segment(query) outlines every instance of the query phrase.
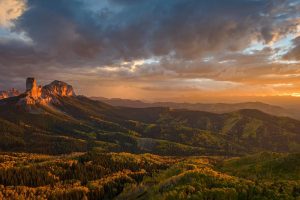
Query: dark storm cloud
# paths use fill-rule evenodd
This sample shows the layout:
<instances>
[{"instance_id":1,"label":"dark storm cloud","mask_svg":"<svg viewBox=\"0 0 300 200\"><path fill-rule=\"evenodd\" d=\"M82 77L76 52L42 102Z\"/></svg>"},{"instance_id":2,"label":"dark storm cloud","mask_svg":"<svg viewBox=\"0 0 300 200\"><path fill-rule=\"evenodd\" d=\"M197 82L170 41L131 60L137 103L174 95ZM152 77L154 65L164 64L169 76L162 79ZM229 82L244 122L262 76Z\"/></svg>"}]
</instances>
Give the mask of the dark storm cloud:
<instances>
[{"instance_id":1,"label":"dark storm cloud","mask_svg":"<svg viewBox=\"0 0 300 200\"><path fill-rule=\"evenodd\" d=\"M45 60L49 60L50 59L48 54L46 53L38 52L31 46L26 44L21 41L17 40L11 40L4 42L0 42L0 66L5 67L11 67L18 66L21 64L24 66L32 64L39 64Z\"/></svg>"},{"instance_id":2,"label":"dark storm cloud","mask_svg":"<svg viewBox=\"0 0 300 200\"><path fill-rule=\"evenodd\" d=\"M78 60L85 60L94 65L113 62L117 60L128 60L146 58L153 56L162 56L172 53L185 59L192 59L210 53L222 51L235 51L246 47L255 37L260 37L266 42L272 41L274 31L272 19L274 10L283 5L288 6L287 1L277 1L231 0L224 1L218 0L203 1L195 0L182 1L184 0L147 1L125 0L127 1L112 0L103 7L98 2L99 9L93 11L87 1L73 0L75 1L61 0L46 1L42 0L28 0L28 10L17 20L15 30L21 32L25 32L33 42L35 51L48 54L52 58L60 62L70 61L75 64Z\"/></svg>"},{"instance_id":3,"label":"dark storm cloud","mask_svg":"<svg viewBox=\"0 0 300 200\"><path fill-rule=\"evenodd\" d=\"M24 31L29 38L33 40L34 47L37 51L44 52L55 58L63 60L66 59L72 59L76 55L82 57L89 58L100 50L101 46L98 42L99 40L96 32L96 28L94 23L94 19L91 18L88 10L84 8L84 4L81 2L76 0L72 1L61 0L59 1L55 0L51 1L41 0L28 0L28 9L16 22L15 30L22 32Z\"/></svg>"}]
</instances>

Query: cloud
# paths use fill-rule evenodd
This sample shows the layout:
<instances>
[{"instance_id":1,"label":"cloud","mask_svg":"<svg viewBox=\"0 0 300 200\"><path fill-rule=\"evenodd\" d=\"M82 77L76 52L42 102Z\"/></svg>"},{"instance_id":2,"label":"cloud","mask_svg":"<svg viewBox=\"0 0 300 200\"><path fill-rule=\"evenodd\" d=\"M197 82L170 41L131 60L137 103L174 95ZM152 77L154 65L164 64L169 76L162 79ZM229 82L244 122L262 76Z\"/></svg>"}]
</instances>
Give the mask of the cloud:
<instances>
[{"instance_id":1,"label":"cloud","mask_svg":"<svg viewBox=\"0 0 300 200\"><path fill-rule=\"evenodd\" d=\"M211 0L207 1L191 0L186 1L180 0L106 0L100 1L92 0L88 1L82 0L27 0L25 6L24 1L10 0L2 0L9 2L0 8L7 10L0 17L0 24L7 26L10 22L9 34L20 34L24 38L2 37L0 32L0 70L6 72L6 78L0 76L0 83L5 84L10 77L38 76L44 81L56 76L65 77L69 80L90 81L101 80L106 83L115 79L123 83L134 80L147 88L163 86L162 79L168 84L172 84L174 79L180 84L187 85L186 80L209 80L222 83L227 82L239 84L289 84L279 82L282 78L265 78L271 75L299 74L296 64L289 65L282 63L276 63L272 57L282 49L276 46L276 42L289 35L298 35L300 3L295 0L226 0ZM298 39L294 39L295 47L285 57L291 59L299 59L299 48ZM261 43L265 48L244 52L254 43ZM161 83L155 85L150 83L155 82ZM11 5L16 5L11 11ZM289 78L288 81L296 81Z\"/></svg>"},{"instance_id":2,"label":"cloud","mask_svg":"<svg viewBox=\"0 0 300 200\"><path fill-rule=\"evenodd\" d=\"M38 51L46 52L59 62L69 61L73 62L75 59L84 60L90 64L113 63L122 60L146 59L152 56L163 56L173 53L184 59L194 59L208 54L212 54L224 51L237 51L247 47L254 40L262 40L267 43L273 40L285 30L289 31L288 24L282 27L281 23L275 22L274 18L279 14L284 15L282 6L287 10L291 9L287 1L281 1L277 0L272 3L270 1L230 0L225 3L219 0L205 1L189 0L191 1L172 0L160 1L156 0L150 1L120 1L116 0L107 2L105 7L100 3L94 5L93 10L88 2L78 0L72 1L60 0L62 1L28 0L28 8L16 22L16 31L23 32L33 41Z\"/></svg>"},{"instance_id":3,"label":"cloud","mask_svg":"<svg viewBox=\"0 0 300 200\"><path fill-rule=\"evenodd\" d=\"M300 36L298 37L293 40L294 48L291 49L284 57L285 59L292 60L300 60Z\"/></svg>"},{"instance_id":4,"label":"cloud","mask_svg":"<svg viewBox=\"0 0 300 200\"><path fill-rule=\"evenodd\" d=\"M24 0L1 0L0 3L0 26L2 26L7 27L11 25L13 20L17 19L20 15L21 16L25 9L26 5Z\"/></svg>"}]
</instances>

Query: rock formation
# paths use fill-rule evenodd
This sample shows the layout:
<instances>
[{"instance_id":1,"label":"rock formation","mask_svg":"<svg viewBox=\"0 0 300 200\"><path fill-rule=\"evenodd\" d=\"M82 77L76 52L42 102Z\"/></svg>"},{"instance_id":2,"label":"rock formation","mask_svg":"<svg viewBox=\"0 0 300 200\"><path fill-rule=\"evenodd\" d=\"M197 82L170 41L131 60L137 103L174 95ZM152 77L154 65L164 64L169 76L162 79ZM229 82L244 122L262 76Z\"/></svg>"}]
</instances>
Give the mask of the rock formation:
<instances>
[{"instance_id":1,"label":"rock formation","mask_svg":"<svg viewBox=\"0 0 300 200\"><path fill-rule=\"evenodd\" d=\"M35 104L35 103L40 101L41 99L42 92L42 88L41 86L37 86L37 82L36 82L35 78L27 78L26 83L26 96L23 100L25 104Z\"/></svg>"},{"instance_id":2,"label":"rock formation","mask_svg":"<svg viewBox=\"0 0 300 200\"><path fill-rule=\"evenodd\" d=\"M60 81L54 81L51 83L43 87L41 86L37 86L37 82L35 78L27 78L26 83L26 88L25 97L24 97L20 99L18 104L21 105L31 105L40 104L59 103L59 97L71 96L75 96L75 94L72 86Z\"/></svg>"},{"instance_id":3,"label":"rock formation","mask_svg":"<svg viewBox=\"0 0 300 200\"><path fill-rule=\"evenodd\" d=\"M8 98L8 94L7 91L0 91L0 99L3 99Z\"/></svg>"},{"instance_id":4,"label":"rock formation","mask_svg":"<svg viewBox=\"0 0 300 200\"><path fill-rule=\"evenodd\" d=\"M17 89L13 88L12 89L5 91L0 91L0 100L3 99L11 97L19 96L20 94L20 93Z\"/></svg>"},{"instance_id":5,"label":"rock formation","mask_svg":"<svg viewBox=\"0 0 300 200\"><path fill-rule=\"evenodd\" d=\"M75 94L72 86L65 83L64 82L55 80L56 81L54 81L48 85L44 86L42 89L42 95L43 97L52 96L75 96Z\"/></svg>"},{"instance_id":6,"label":"rock formation","mask_svg":"<svg viewBox=\"0 0 300 200\"><path fill-rule=\"evenodd\" d=\"M13 88L9 90L8 91L8 96L10 97L19 96L21 94L17 89Z\"/></svg>"},{"instance_id":7,"label":"rock formation","mask_svg":"<svg viewBox=\"0 0 300 200\"><path fill-rule=\"evenodd\" d=\"M42 103L59 103L59 97L68 97L75 96L75 93L72 86L64 82L55 80L51 83L47 85L42 88Z\"/></svg>"}]
</instances>

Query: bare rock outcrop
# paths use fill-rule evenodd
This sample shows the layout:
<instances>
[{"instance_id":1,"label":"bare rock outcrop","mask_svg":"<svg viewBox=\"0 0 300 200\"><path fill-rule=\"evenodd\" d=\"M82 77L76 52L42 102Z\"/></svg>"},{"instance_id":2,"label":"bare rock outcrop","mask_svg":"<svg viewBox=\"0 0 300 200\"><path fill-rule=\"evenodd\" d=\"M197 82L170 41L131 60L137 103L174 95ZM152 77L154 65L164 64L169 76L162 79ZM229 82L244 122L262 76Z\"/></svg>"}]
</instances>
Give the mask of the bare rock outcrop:
<instances>
[{"instance_id":1,"label":"bare rock outcrop","mask_svg":"<svg viewBox=\"0 0 300 200\"><path fill-rule=\"evenodd\" d=\"M67 84L67 83L60 81L54 80L56 81L54 81L48 85L44 86L42 89L42 95L43 97L54 96L63 96L61 97L68 96L75 96L75 93L72 86Z\"/></svg>"},{"instance_id":2,"label":"bare rock outcrop","mask_svg":"<svg viewBox=\"0 0 300 200\"><path fill-rule=\"evenodd\" d=\"M12 97L19 96L20 94L20 93L17 89L13 88L12 89L5 91L0 91L0 100L3 99L9 98Z\"/></svg>"},{"instance_id":3,"label":"bare rock outcrop","mask_svg":"<svg viewBox=\"0 0 300 200\"><path fill-rule=\"evenodd\" d=\"M9 97L8 94L8 92L6 91L0 91L0 99L4 99Z\"/></svg>"},{"instance_id":4,"label":"bare rock outcrop","mask_svg":"<svg viewBox=\"0 0 300 200\"><path fill-rule=\"evenodd\" d=\"M75 96L75 93L72 86L64 82L55 80L51 83L47 85L42 88L42 99L43 99L42 103L59 103L59 97L70 97Z\"/></svg>"},{"instance_id":5,"label":"bare rock outcrop","mask_svg":"<svg viewBox=\"0 0 300 200\"><path fill-rule=\"evenodd\" d=\"M34 104L41 101L42 92L42 88L41 86L37 86L37 83L35 78L27 78L26 83L26 94L25 98L22 99L20 103L25 103L23 104L29 105Z\"/></svg>"},{"instance_id":6,"label":"bare rock outcrop","mask_svg":"<svg viewBox=\"0 0 300 200\"><path fill-rule=\"evenodd\" d=\"M67 84L67 83L60 81L54 81L51 83L43 87L41 86L37 86L37 82L35 78L27 78L26 83L26 88L25 97L21 98L18 104L21 105L28 105L43 104L43 105L51 103L59 103L59 97L66 97L75 96L75 93L72 86Z\"/></svg>"}]
</instances>

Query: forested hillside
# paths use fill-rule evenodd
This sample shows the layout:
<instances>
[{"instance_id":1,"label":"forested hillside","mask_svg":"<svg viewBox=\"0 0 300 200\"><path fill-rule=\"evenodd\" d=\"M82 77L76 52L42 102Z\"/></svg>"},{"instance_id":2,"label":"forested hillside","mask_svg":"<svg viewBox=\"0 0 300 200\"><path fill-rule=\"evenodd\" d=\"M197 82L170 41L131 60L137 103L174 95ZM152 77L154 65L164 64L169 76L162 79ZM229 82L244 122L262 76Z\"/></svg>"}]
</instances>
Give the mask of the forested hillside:
<instances>
[{"instance_id":1,"label":"forested hillside","mask_svg":"<svg viewBox=\"0 0 300 200\"><path fill-rule=\"evenodd\" d=\"M249 157L230 159L222 157L166 157L147 154L137 155L126 153L106 153L91 152L87 153L76 153L68 155L54 156L37 154L15 153L0 153L0 198L9 200L20 199L35 199L39 200L46 199L54 200L93 199L162 199L167 199L232 200L267 199L277 200L282 199L299 199L300 193L299 170L296 165L290 166L291 162L299 159L299 154L286 154L264 153L253 155ZM274 165L274 171L264 175L263 171L267 171ZM254 165L258 167L253 170Z\"/></svg>"},{"instance_id":2,"label":"forested hillside","mask_svg":"<svg viewBox=\"0 0 300 200\"><path fill-rule=\"evenodd\" d=\"M0 158L0 198L3 199L54 199L103 199L111 199L121 193L126 184L137 184L142 181L144 176L150 176L159 170L164 170L174 163L180 160L176 158L162 157L148 154L142 155L136 155L125 153L116 154L112 153L105 154L92 152L84 154L75 154L59 156L53 156L33 154L17 153L8 153L10 154L1 153Z\"/></svg>"},{"instance_id":3,"label":"forested hillside","mask_svg":"<svg viewBox=\"0 0 300 200\"><path fill-rule=\"evenodd\" d=\"M300 199L300 191L299 170L296 163L299 162L299 154L290 154L262 153L243 158L237 158L233 160L228 160L221 157L191 157L173 165L166 170L161 171L153 176L144 178L142 182L134 186L130 186L124 189L124 191L116 198L120 200L131 199L159 199L164 200L175 199L220 200L250 200L255 199L263 200ZM245 171L245 165L249 166L250 171L246 174L237 173ZM264 175L264 172L268 172L272 166L277 169ZM247 161L251 160L251 167ZM256 176L257 171L261 176ZM236 164L231 168L233 162ZM294 171L287 171L292 168ZM291 162L281 162L286 160ZM283 168L280 170L279 166Z\"/></svg>"}]
</instances>

